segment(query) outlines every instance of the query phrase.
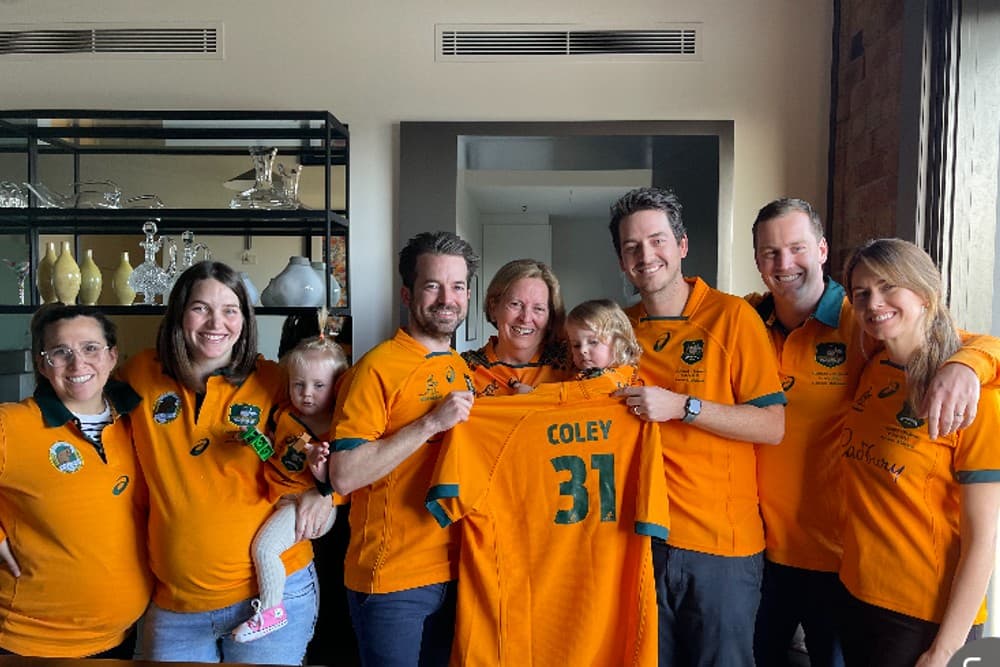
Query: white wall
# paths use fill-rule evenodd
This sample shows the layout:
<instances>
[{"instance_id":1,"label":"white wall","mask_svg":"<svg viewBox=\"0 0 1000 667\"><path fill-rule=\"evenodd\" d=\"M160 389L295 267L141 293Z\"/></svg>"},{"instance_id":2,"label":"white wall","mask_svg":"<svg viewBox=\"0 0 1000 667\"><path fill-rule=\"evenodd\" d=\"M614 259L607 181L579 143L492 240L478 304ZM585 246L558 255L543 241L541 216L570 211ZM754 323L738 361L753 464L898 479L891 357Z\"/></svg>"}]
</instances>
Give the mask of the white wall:
<instances>
[{"instance_id":1,"label":"white wall","mask_svg":"<svg viewBox=\"0 0 1000 667\"><path fill-rule=\"evenodd\" d=\"M4 107L329 109L351 127L352 285L356 354L391 334L395 254L401 241L393 234L397 122L404 120L733 120L735 124L735 221L733 232L732 283L720 286L741 293L757 284L750 248L749 222L762 203L781 195L802 196L822 206L825 201L832 3L794 0L644 0L610 4L602 0L509 0L503 3L485 0L389 0L301 0L297 2L102 0L99 14L117 20L223 21L226 57L221 61L14 59L0 58ZM696 63L435 63L434 23L491 22L565 22L607 26L648 25L666 21L702 22L704 59ZM68 0L4 0L0 5L0 25L95 20L95 4Z\"/></svg>"},{"instance_id":2,"label":"white wall","mask_svg":"<svg viewBox=\"0 0 1000 667\"><path fill-rule=\"evenodd\" d=\"M482 268L482 256L480 256L480 268L474 287L475 294L471 294L469 309L465 324L456 332L456 350L461 351L477 349L485 343L490 333L485 330L486 324L482 309L483 299L487 285L484 281ZM464 178L468 172L464 169L459 169L457 173L458 182L456 188L457 233L475 248L482 248L483 229L479 212L464 186ZM471 319L476 321L470 332L469 324Z\"/></svg>"},{"instance_id":3,"label":"white wall","mask_svg":"<svg viewBox=\"0 0 1000 667\"><path fill-rule=\"evenodd\" d=\"M567 312L583 301L601 298L611 299L624 306L631 305L626 298L622 276L608 229L608 218L574 218L552 217L553 239L559 240L553 243L552 268L559 280L565 307Z\"/></svg>"}]
</instances>

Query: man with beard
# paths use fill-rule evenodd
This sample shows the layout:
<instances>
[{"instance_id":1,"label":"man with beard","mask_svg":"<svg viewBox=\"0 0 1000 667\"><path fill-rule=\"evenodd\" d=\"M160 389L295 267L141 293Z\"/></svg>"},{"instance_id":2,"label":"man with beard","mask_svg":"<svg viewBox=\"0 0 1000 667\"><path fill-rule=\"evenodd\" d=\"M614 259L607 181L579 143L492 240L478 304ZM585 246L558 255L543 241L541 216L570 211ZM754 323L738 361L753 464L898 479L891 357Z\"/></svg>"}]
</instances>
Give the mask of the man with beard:
<instances>
[{"instance_id":1,"label":"man with beard","mask_svg":"<svg viewBox=\"0 0 1000 667\"><path fill-rule=\"evenodd\" d=\"M441 530L424 504L443 432L468 419L473 402L472 384L464 361L450 346L452 334L467 315L470 279L479 262L470 245L453 233L435 232L413 236L400 253L401 298L409 313L409 322L390 339L373 348L348 373L339 393L333 424L334 440L330 464L330 481L337 493L351 494L351 536L345 563L345 579L352 619L364 665L444 665L448 663L454 628L458 543L455 529Z\"/></svg>"},{"instance_id":2,"label":"man with beard","mask_svg":"<svg viewBox=\"0 0 1000 667\"><path fill-rule=\"evenodd\" d=\"M763 525L758 511L754 443L776 444L783 437L785 400L764 326L753 308L743 300L711 288L701 278L685 278L680 265L688 250L688 239L681 217L681 205L673 193L654 188L642 188L626 194L612 207L611 234L624 273L641 294L642 302L627 311L643 351L639 374L645 385L620 390L634 414L645 420L660 422L664 464L670 503L671 532L668 541L652 543L659 618L659 665L752 667L754 620L759 602L764 544Z\"/></svg>"}]
</instances>

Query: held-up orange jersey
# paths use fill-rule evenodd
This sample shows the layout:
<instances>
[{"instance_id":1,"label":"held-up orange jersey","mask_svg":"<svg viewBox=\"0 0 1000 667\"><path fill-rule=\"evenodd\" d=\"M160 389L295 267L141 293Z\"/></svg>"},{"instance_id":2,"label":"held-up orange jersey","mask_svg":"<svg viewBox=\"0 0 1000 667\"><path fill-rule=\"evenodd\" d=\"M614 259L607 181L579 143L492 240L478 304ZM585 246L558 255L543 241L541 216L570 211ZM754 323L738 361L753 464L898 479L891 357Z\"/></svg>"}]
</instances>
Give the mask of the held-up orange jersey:
<instances>
[{"instance_id":1,"label":"held-up orange jersey","mask_svg":"<svg viewBox=\"0 0 1000 667\"><path fill-rule=\"evenodd\" d=\"M634 369L625 366L590 379L542 385L530 394L480 399L467 423L457 424L446 437L427 499L427 507L444 527L455 521L462 532L455 642L452 651L453 665L655 665L657 661L656 601L649 537L667 538L669 516L658 426L637 419L612 392L628 384Z\"/></svg>"},{"instance_id":2,"label":"held-up orange jersey","mask_svg":"<svg viewBox=\"0 0 1000 667\"><path fill-rule=\"evenodd\" d=\"M345 585L351 590L367 593L387 593L454 580L457 575L458 544L453 530L441 530L423 506L442 438L439 433L383 478L352 493L350 516L351 535L345 562ZM334 451L342 451L361 446L378 446L374 441L387 437L431 411L444 396L453 391L472 391L472 385L465 362L455 351L431 353L401 328L392 338L375 347L350 369L338 395L334 419Z\"/></svg>"},{"instance_id":3,"label":"held-up orange jersey","mask_svg":"<svg viewBox=\"0 0 1000 667\"><path fill-rule=\"evenodd\" d=\"M543 383L564 381L570 379L576 373L567 344L562 341L543 346L536 356L528 364L511 364L498 360L496 353L497 336L491 336L487 344L478 350L463 352L462 356L470 369L477 397L510 395L517 393L511 384L520 383L536 387Z\"/></svg>"},{"instance_id":4,"label":"held-up orange jersey","mask_svg":"<svg viewBox=\"0 0 1000 667\"><path fill-rule=\"evenodd\" d=\"M1000 388L983 388L974 424L952 435L930 440L924 420L915 417L906 404L906 381L904 369L892 364L884 353L873 358L865 368L839 440L841 465L844 475L845 517L840 577L851 594L867 603L939 624L946 608L960 552L960 484L1000 482L1000 451L995 440L1000 428ZM975 622L985 621L985 602Z\"/></svg>"},{"instance_id":5,"label":"held-up orange jersey","mask_svg":"<svg viewBox=\"0 0 1000 667\"><path fill-rule=\"evenodd\" d=\"M0 406L0 539L7 538L22 575L15 579L6 566L0 566L0 646L16 654L49 657L82 657L110 649L122 642L126 631L144 612L152 592L152 577L148 568L146 546L147 491L133 451L128 414L137 407L140 398L126 385L110 380L104 392L111 405L113 422L102 430L103 460L96 445L83 435L75 419L47 385L37 388L34 398Z\"/></svg>"},{"instance_id":6,"label":"held-up orange jersey","mask_svg":"<svg viewBox=\"0 0 1000 667\"><path fill-rule=\"evenodd\" d=\"M785 403L772 348L759 315L743 300L711 288L699 278L685 279L693 286L681 317L649 317L641 303L626 310L643 351L639 368L641 381L701 399L730 405L747 404L762 407ZM758 505L754 446L750 443L731 440L676 420L660 424L667 484L670 491L671 533L669 543L673 546L721 556L748 556L764 549L763 528Z\"/></svg>"},{"instance_id":7,"label":"held-up orange jersey","mask_svg":"<svg viewBox=\"0 0 1000 667\"><path fill-rule=\"evenodd\" d=\"M180 612L197 612L218 609L254 596L257 587L249 548L257 531L272 511L280 494L301 491L313 484L310 472L300 473L301 486L274 479L275 466L262 462L255 452L240 439L240 427L252 425L262 432L274 406L288 393L284 371L275 363L258 358L256 370L239 386L232 385L221 375L209 376L199 410L196 393L165 374L152 349L131 357L121 369L121 374L144 399L132 416L136 450L150 490L150 517L149 526L150 564L157 581L153 600L162 608ZM312 560L311 543L303 540L281 555L288 573L294 573Z\"/></svg>"},{"instance_id":8,"label":"held-up orange jersey","mask_svg":"<svg viewBox=\"0 0 1000 667\"><path fill-rule=\"evenodd\" d=\"M815 313L797 328L787 333L775 315L773 296L747 296L764 321L778 359L779 370L788 404L785 411L786 426L783 440L777 447L766 445L757 448L759 493L769 560L789 566L818 571L836 572L839 567L841 548L839 528L843 505L839 460L839 437L846 411L852 400L865 358L860 348L861 332L842 286L829 278ZM960 349L950 360L972 366L984 383L992 381L997 372L998 349L993 338L981 336L967 339L969 347Z\"/></svg>"}]
</instances>

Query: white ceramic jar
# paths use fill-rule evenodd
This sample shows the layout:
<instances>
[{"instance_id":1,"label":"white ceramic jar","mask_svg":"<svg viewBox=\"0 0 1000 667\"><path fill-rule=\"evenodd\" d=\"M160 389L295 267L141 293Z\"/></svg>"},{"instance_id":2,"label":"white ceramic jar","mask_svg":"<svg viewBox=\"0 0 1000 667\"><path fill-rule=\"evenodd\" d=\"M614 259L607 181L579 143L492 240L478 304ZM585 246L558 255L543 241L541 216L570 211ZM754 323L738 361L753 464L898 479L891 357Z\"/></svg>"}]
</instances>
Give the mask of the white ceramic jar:
<instances>
[{"instance_id":1,"label":"white ceramic jar","mask_svg":"<svg viewBox=\"0 0 1000 667\"><path fill-rule=\"evenodd\" d=\"M300 306L317 307L322 306L325 294L323 283L317 273L312 267L308 258L300 256L294 256L289 258L289 263L278 275L271 279L261 296L261 306Z\"/></svg>"}]
</instances>

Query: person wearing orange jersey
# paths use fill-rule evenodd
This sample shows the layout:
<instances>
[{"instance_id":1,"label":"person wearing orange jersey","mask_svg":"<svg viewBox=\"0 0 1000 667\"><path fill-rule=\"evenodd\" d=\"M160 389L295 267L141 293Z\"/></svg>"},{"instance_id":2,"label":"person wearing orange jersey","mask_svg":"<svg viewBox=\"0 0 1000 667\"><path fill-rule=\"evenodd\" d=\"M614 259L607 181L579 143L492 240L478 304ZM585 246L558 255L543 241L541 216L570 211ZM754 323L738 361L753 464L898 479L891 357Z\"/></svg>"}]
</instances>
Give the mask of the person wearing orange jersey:
<instances>
[{"instance_id":1,"label":"person wearing orange jersey","mask_svg":"<svg viewBox=\"0 0 1000 667\"><path fill-rule=\"evenodd\" d=\"M398 665L447 665L454 629L458 541L454 530L441 530L423 505L441 440L441 434L468 418L475 397L465 361L450 346L451 336L467 315L469 299L468 284L479 262L470 245L453 233L437 232L414 236L400 252L401 299L409 311L409 322L390 339L373 348L348 372L339 392L334 419L334 439L330 462L330 481L338 493L351 495L351 537L345 564L345 582L362 664L382 667Z\"/></svg>"},{"instance_id":2,"label":"person wearing orange jersey","mask_svg":"<svg viewBox=\"0 0 1000 667\"><path fill-rule=\"evenodd\" d=\"M468 422L456 425L446 436L427 498L427 507L443 527L455 521L463 532L455 644L451 664L544 665L647 665L657 663L656 604L649 539L666 539L670 528L658 426L637 419L613 392L634 382L640 349L626 316L616 303L602 300L584 302L571 311L565 326L578 372L573 381L543 384L528 395L489 397L477 402Z\"/></svg>"},{"instance_id":3,"label":"person wearing orange jersey","mask_svg":"<svg viewBox=\"0 0 1000 667\"><path fill-rule=\"evenodd\" d=\"M837 519L843 508L838 453L838 438L845 413L852 399L865 358L860 349L861 332L841 284L822 275L828 251L820 217L807 201L783 197L760 208L753 226L755 261L769 293L747 295L765 323L776 354L786 397L786 431L780 447L758 447L758 483L767 544L761 604L755 637L756 661L763 666L784 664L796 626L801 623L812 667L836 667L843 664L835 617L841 547ZM973 414L981 380L965 363L983 374L982 381L990 381L996 373L996 361L988 353L995 339L981 336L970 341L970 347L958 350L939 371L925 401L931 426L946 434L963 425L952 416L967 409Z\"/></svg>"},{"instance_id":4,"label":"person wearing orange jersey","mask_svg":"<svg viewBox=\"0 0 1000 667\"><path fill-rule=\"evenodd\" d=\"M543 382L553 382L568 379L572 374L571 364L562 334L564 308L558 280L547 264L531 259L519 259L507 263L498 270L487 288L483 307L487 320L498 330L481 349L461 353L471 371L477 397L529 392Z\"/></svg>"},{"instance_id":5,"label":"person wearing orange jersey","mask_svg":"<svg viewBox=\"0 0 1000 667\"><path fill-rule=\"evenodd\" d=\"M334 492L328 481L329 430L332 418L336 394L336 384L348 365L344 352L332 338L325 335L327 312L323 307L318 314L320 335L302 340L279 360L288 373L290 405L277 411L273 434L273 457L277 458L281 467L290 472L300 472L308 467L315 479L317 489L321 495L331 496ZM235 641L255 641L287 625L290 620L282 600L286 573L280 555L301 539L317 539L330 531L336 518L336 510L322 512L327 518L323 524L307 527L297 519L295 496L286 496L279 501L277 508L257 533L252 546L254 562L258 582L259 598L251 603L255 610L252 617L233 630Z\"/></svg>"},{"instance_id":6,"label":"person wearing orange jersey","mask_svg":"<svg viewBox=\"0 0 1000 667\"><path fill-rule=\"evenodd\" d=\"M944 299L940 273L928 254L914 244L898 239L880 239L863 244L847 261L843 275L856 318L866 335L868 359L839 442L846 505L840 578L845 588L841 617L842 639L846 664L875 664L888 666L945 667L952 655L969 639L981 636L986 586L993 570L1000 492L1000 453L994 439L1000 423L1000 388L983 388L975 421L952 435L932 435L914 406L921 406L935 371L959 346L959 335Z\"/></svg>"},{"instance_id":7,"label":"person wearing orange jersey","mask_svg":"<svg viewBox=\"0 0 1000 667\"><path fill-rule=\"evenodd\" d=\"M76 657L131 658L133 640L126 639L148 603L152 590L145 543L147 492L132 446L130 416L141 400L128 384L108 379L118 359L116 327L103 314L85 307L51 304L40 307L30 324L37 387L32 397L21 402L0 405L0 654L72 658Z\"/></svg>"},{"instance_id":8,"label":"person wearing orange jersey","mask_svg":"<svg viewBox=\"0 0 1000 667\"><path fill-rule=\"evenodd\" d=\"M301 541L282 555L287 575L283 602L293 622L251 643L236 643L230 632L253 613L251 602L258 594L249 547L258 528L272 512L281 495L315 487L308 472L296 473L252 450L240 437L243 427L264 427L275 407L287 397L287 381L281 367L257 355L256 321L241 279L229 266L216 262L200 262L182 273L173 287L157 337L157 348L132 356L124 366L121 374L145 398L133 416L136 450L150 489L149 549L151 567L156 579L154 597L143 623L142 657L163 661L238 662L300 665L312 633L317 611L315 573L310 542ZM299 500L331 510L330 500L312 489ZM326 515L315 514L315 522L322 526Z\"/></svg>"},{"instance_id":9,"label":"person wearing orange jersey","mask_svg":"<svg viewBox=\"0 0 1000 667\"><path fill-rule=\"evenodd\" d=\"M757 498L756 462L752 443L776 444L784 435L784 399L775 361L761 319L744 300L714 290L699 278L684 278L680 265L688 250L688 240L681 216L681 205L673 193L655 188L640 188L625 195L612 207L611 234L622 270L641 295L641 302L627 311L643 350L639 376L645 386L626 388L621 393L635 413L645 420L659 422L670 503L671 534L667 544L653 543L659 617L659 665L753 665L753 627L759 601L764 539Z\"/></svg>"}]
</instances>

